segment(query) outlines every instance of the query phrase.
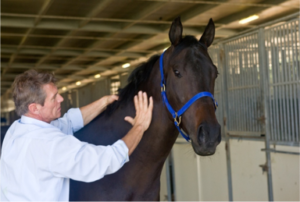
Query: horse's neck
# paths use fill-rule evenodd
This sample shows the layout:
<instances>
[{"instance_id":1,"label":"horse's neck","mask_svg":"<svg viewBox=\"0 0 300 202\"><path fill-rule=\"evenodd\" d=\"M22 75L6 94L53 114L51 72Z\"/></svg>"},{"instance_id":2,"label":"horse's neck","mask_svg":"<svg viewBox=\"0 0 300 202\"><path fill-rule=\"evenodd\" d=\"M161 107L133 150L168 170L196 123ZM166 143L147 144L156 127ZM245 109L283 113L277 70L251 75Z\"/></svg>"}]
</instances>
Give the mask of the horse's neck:
<instances>
[{"instance_id":1,"label":"horse's neck","mask_svg":"<svg viewBox=\"0 0 300 202\"><path fill-rule=\"evenodd\" d=\"M160 84L160 77L161 79L158 63L157 61L153 68L150 76L146 83L142 86L141 90L146 91L148 95L153 97L154 101L154 106L152 120L151 124L149 128L145 133L142 140L139 145L137 149L136 155L138 155L138 152L143 151L140 153L147 153L148 157L147 161L156 162L160 160L164 162L170 152L172 147L176 140L178 132L165 105L163 103L161 95Z\"/></svg>"}]
</instances>

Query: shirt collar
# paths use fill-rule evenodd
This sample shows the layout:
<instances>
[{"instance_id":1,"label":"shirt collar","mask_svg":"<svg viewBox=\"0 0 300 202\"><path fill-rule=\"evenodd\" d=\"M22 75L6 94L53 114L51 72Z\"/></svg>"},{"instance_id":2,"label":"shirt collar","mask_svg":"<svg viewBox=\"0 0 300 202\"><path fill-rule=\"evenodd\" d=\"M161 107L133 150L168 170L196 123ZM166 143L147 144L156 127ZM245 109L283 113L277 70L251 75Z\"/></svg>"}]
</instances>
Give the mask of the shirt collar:
<instances>
[{"instance_id":1,"label":"shirt collar","mask_svg":"<svg viewBox=\"0 0 300 202\"><path fill-rule=\"evenodd\" d=\"M46 122L38 120L38 119L33 118L23 115L22 114L20 121L21 123L26 124L30 124L45 128L50 128L54 127L54 126Z\"/></svg>"}]
</instances>

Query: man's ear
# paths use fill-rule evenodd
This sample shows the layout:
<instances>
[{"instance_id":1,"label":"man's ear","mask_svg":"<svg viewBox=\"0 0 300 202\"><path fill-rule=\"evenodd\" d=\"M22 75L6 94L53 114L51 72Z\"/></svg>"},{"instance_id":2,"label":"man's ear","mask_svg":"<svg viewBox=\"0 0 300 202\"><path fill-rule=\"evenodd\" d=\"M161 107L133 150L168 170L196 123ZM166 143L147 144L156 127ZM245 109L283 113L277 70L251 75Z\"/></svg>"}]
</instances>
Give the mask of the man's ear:
<instances>
[{"instance_id":1,"label":"man's ear","mask_svg":"<svg viewBox=\"0 0 300 202\"><path fill-rule=\"evenodd\" d=\"M36 103L31 103L30 105L29 103L28 109L30 113L38 115L36 114L40 114L39 113L41 107L42 106Z\"/></svg>"}]
</instances>

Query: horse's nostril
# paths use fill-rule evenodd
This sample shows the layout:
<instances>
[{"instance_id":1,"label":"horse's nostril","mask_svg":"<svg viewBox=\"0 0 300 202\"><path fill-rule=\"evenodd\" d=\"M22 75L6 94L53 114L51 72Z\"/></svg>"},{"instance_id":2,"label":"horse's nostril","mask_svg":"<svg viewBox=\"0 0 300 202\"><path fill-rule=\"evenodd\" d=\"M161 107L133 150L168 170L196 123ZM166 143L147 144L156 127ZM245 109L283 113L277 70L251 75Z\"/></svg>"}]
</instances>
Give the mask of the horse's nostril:
<instances>
[{"instance_id":1,"label":"horse's nostril","mask_svg":"<svg viewBox=\"0 0 300 202\"><path fill-rule=\"evenodd\" d=\"M199 145L202 145L205 141L204 133L203 128L203 127L201 124L198 129L198 141Z\"/></svg>"},{"instance_id":2,"label":"horse's nostril","mask_svg":"<svg viewBox=\"0 0 300 202\"><path fill-rule=\"evenodd\" d=\"M203 129L202 125L200 125L198 130L198 134L202 134L203 133Z\"/></svg>"},{"instance_id":3,"label":"horse's nostril","mask_svg":"<svg viewBox=\"0 0 300 202\"><path fill-rule=\"evenodd\" d=\"M214 143L213 142L209 142L208 145L209 147L213 147L214 145Z\"/></svg>"}]
</instances>

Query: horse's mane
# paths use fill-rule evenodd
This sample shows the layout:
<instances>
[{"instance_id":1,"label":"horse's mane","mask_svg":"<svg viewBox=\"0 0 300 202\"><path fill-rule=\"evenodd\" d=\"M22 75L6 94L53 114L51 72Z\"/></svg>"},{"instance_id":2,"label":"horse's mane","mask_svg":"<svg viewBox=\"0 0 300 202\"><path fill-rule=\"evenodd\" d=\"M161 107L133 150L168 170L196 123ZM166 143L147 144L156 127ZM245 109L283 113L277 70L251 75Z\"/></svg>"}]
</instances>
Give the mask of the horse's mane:
<instances>
[{"instance_id":1,"label":"horse's mane","mask_svg":"<svg viewBox=\"0 0 300 202\"><path fill-rule=\"evenodd\" d=\"M158 60L159 56L160 55L154 55L145 63L143 63L135 69L133 71L128 78L128 83L123 89L119 89L118 96L119 96L119 100L108 106L106 110L102 113L104 113L108 115L112 114L116 109L124 105L129 101L133 101L133 98L137 93L139 89L139 86L149 78L152 68L153 70L154 63Z\"/></svg>"}]
</instances>

